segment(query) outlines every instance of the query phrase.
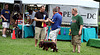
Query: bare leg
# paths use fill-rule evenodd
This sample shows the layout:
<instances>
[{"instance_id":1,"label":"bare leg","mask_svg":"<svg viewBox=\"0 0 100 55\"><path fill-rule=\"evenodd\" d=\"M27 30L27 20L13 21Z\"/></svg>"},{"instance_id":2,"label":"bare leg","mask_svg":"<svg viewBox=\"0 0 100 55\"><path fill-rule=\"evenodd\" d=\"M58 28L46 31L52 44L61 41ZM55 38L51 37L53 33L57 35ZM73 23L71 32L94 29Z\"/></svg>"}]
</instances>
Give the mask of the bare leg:
<instances>
[{"instance_id":1,"label":"bare leg","mask_svg":"<svg viewBox=\"0 0 100 55\"><path fill-rule=\"evenodd\" d=\"M80 53L80 46L78 44L77 49L78 47L78 53Z\"/></svg>"},{"instance_id":2,"label":"bare leg","mask_svg":"<svg viewBox=\"0 0 100 55\"><path fill-rule=\"evenodd\" d=\"M56 45L56 49L57 47L57 40L52 40L52 43L53 41Z\"/></svg>"},{"instance_id":3,"label":"bare leg","mask_svg":"<svg viewBox=\"0 0 100 55\"><path fill-rule=\"evenodd\" d=\"M35 40L35 48L37 45L38 40L36 38Z\"/></svg>"},{"instance_id":4,"label":"bare leg","mask_svg":"<svg viewBox=\"0 0 100 55\"><path fill-rule=\"evenodd\" d=\"M56 41L54 40L51 41L54 42L56 45Z\"/></svg>"},{"instance_id":5,"label":"bare leg","mask_svg":"<svg viewBox=\"0 0 100 55\"><path fill-rule=\"evenodd\" d=\"M56 45L57 43L57 38L55 41Z\"/></svg>"},{"instance_id":6,"label":"bare leg","mask_svg":"<svg viewBox=\"0 0 100 55\"><path fill-rule=\"evenodd\" d=\"M6 28L4 28L3 31L3 35L7 34L6 33Z\"/></svg>"},{"instance_id":7,"label":"bare leg","mask_svg":"<svg viewBox=\"0 0 100 55\"><path fill-rule=\"evenodd\" d=\"M76 49L76 45L73 45L73 51L74 53Z\"/></svg>"}]
</instances>

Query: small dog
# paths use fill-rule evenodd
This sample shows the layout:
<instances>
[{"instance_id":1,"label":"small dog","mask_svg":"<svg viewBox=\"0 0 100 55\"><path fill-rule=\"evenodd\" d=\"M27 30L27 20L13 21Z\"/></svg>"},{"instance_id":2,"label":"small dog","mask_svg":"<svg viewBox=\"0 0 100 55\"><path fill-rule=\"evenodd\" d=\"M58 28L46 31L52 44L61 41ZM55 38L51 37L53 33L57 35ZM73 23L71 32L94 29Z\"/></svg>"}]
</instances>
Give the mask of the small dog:
<instances>
[{"instance_id":1,"label":"small dog","mask_svg":"<svg viewBox=\"0 0 100 55\"><path fill-rule=\"evenodd\" d=\"M40 41L39 45L39 49L41 47L42 48L44 48L42 49L47 51L50 46L51 50L52 48L54 53L55 51L58 52L58 48L57 50L56 45L54 42L48 42Z\"/></svg>"}]
</instances>

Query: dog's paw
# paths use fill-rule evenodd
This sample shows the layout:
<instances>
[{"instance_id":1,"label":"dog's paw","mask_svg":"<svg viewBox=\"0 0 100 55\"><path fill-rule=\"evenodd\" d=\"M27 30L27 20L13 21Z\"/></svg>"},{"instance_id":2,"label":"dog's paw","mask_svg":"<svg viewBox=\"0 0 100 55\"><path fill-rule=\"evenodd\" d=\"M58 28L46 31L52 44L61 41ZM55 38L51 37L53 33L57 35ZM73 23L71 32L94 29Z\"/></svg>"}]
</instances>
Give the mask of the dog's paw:
<instances>
[{"instance_id":1,"label":"dog's paw","mask_svg":"<svg viewBox=\"0 0 100 55\"><path fill-rule=\"evenodd\" d=\"M56 49L56 52L58 52L58 49Z\"/></svg>"},{"instance_id":2,"label":"dog's paw","mask_svg":"<svg viewBox=\"0 0 100 55\"><path fill-rule=\"evenodd\" d=\"M48 49L45 50L48 51Z\"/></svg>"},{"instance_id":3,"label":"dog's paw","mask_svg":"<svg viewBox=\"0 0 100 55\"><path fill-rule=\"evenodd\" d=\"M55 52L55 50L52 51Z\"/></svg>"},{"instance_id":4,"label":"dog's paw","mask_svg":"<svg viewBox=\"0 0 100 55\"><path fill-rule=\"evenodd\" d=\"M45 48L42 49L45 50Z\"/></svg>"}]
</instances>

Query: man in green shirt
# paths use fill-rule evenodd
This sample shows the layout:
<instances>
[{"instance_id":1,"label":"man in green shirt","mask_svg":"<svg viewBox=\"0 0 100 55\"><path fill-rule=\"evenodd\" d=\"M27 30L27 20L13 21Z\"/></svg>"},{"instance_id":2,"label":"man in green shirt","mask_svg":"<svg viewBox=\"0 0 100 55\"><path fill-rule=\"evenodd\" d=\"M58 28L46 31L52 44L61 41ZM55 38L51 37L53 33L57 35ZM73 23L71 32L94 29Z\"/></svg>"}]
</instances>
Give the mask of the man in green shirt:
<instances>
[{"instance_id":1,"label":"man in green shirt","mask_svg":"<svg viewBox=\"0 0 100 55\"><path fill-rule=\"evenodd\" d=\"M76 48L77 45L78 49L78 53L80 53L81 40L81 37L83 25L83 19L82 18L78 13L76 8L74 8L73 7L72 12L73 17L72 18L71 31L70 33L72 34L72 40L71 40L73 47L73 52L75 52Z\"/></svg>"}]
</instances>

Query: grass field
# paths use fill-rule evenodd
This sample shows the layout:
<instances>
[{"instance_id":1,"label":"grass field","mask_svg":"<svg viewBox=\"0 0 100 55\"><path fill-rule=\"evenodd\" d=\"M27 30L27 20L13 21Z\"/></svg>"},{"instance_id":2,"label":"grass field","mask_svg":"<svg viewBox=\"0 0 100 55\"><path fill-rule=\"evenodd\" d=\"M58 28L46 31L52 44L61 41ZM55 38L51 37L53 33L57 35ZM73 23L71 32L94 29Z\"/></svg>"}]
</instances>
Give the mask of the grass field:
<instances>
[{"instance_id":1,"label":"grass field","mask_svg":"<svg viewBox=\"0 0 100 55\"><path fill-rule=\"evenodd\" d=\"M5 38L4 38L0 36L0 55L99 55L100 53L100 48L97 48L86 46L86 42L82 43L81 48L81 53L77 53L76 51L76 53L72 53L72 46L70 42L68 41L58 41L57 46L58 44L58 50L59 48L58 52L52 52L50 48L48 51L43 50L40 48L38 47L40 46L34 47L34 39L32 38L19 39L13 40L9 37Z\"/></svg>"}]
</instances>

